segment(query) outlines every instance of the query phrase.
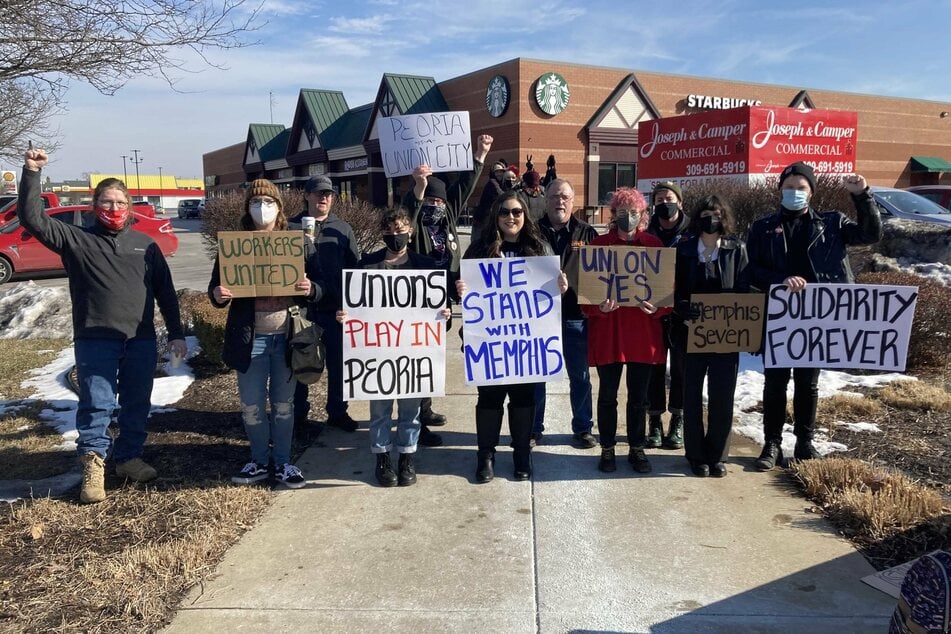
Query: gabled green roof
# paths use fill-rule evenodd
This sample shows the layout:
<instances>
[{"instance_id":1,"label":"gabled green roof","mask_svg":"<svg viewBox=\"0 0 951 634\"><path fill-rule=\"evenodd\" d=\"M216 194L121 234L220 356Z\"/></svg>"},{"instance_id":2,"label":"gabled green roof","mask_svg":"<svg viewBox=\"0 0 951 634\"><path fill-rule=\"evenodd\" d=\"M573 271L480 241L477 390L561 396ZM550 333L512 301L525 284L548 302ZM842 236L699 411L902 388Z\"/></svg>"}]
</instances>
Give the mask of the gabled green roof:
<instances>
[{"instance_id":1,"label":"gabled green roof","mask_svg":"<svg viewBox=\"0 0 951 634\"><path fill-rule=\"evenodd\" d=\"M362 143L374 104L370 103L350 110L333 125L329 127L321 137L324 142L324 147L328 149L360 145Z\"/></svg>"},{"instance_id":2,"label":"gabled green roof","mask_svg":"<svg viewBox=\"0 0 951 634\"><path fill-rule=\"evenodd\" d=\"M342 92L325 90L309 89L301 89L300 98L304 104L319 134L321 134L348 112L349 108Z\"/></svg>"},{"instance_id":3,"label":"gabled green roof","mask_svg":"<svg viewBox=\"0 0 951 634\"><path fill-rule=\"evenodd\" d=\"M290 129L282 129L279 133L258 150L262 162L277 160L285 158L286 154L287 146L290 134Z\"/></svg>"},{"instance_id":4,"label":"gabled green roof","mask_svg":"<svg viewBox=\"0 0 951 634\"><path fill-rule=\"evenodd\" d=\"M261 162L283 158L286 147L287 139L285 134L283 146L275 156L274 150L280 143L275 144L274 140L282 135L285 131L285 126L280 124L249 124L248 142L253 141L257 150L258 156Z\"/></svg>"},{"instance_id":5,"label":"gabled green roof","mask_svg":"<svg viewBox=\"0 0 951 634\"><path fill-rule=\"evenodd\" d=\"M402 114L414 114L430 112L444 112L449 109L433 77L428 77L394 74L387 73L383 75L383 80L395 98L398 110Z\"/></svg>"}]
</instances>

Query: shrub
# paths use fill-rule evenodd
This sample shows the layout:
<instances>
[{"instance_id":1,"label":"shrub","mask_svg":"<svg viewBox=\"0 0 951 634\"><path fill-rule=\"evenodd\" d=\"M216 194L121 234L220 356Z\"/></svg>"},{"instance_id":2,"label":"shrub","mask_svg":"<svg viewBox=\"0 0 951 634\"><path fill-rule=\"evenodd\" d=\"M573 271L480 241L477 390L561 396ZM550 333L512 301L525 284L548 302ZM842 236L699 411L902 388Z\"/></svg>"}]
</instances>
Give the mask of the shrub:
<instances>
[{"instance_id":1,"label":"shrub","mask_svg":"<svg viewBox=\"0 0 951 634\"><path fill-rule=\"evenodd\" d=\"M227 315L227 309L216 308L207 301L203 303L197 303L192 307L191 316L193 331L198 340L204 355L208 361L214 365L223 366L222 354L224 345L225 326Z\"/></svg>"},{"instance_id":2,"label":"shrub","mask_svg":"<svg viewBox=\"0 0 951 634\"><path fill-rule=\"evenodd\" d=\"M860 273L857 277L857 282L867 284L917 286L919 291L910 337L907 364L909 370L926 368L937 369L946 368L951 361L951 325L948 320L951 310L951 290L936 281L911 274L900 272L885 271Z\"/></svg>"}]
</instances>

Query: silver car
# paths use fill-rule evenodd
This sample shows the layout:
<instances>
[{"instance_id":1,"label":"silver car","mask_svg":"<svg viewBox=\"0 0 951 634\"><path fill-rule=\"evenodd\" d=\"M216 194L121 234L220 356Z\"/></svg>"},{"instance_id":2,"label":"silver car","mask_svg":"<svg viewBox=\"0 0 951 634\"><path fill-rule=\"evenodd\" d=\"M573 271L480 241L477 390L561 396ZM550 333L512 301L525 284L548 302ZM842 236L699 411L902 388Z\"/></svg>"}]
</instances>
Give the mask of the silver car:
<instances>
[{"instance_id":1,"label":"silver car","mask_svg":"<svg viewBox=\"0 0 951 634\"><path fill-rule=\"evenodd\" d=\"M871 185L870 189L875 200L883 210L883 220L893 219L891 218L928 222L936 224L951 226L951 211L924 197L906 190Z\"/></svg>"}]
</instances>

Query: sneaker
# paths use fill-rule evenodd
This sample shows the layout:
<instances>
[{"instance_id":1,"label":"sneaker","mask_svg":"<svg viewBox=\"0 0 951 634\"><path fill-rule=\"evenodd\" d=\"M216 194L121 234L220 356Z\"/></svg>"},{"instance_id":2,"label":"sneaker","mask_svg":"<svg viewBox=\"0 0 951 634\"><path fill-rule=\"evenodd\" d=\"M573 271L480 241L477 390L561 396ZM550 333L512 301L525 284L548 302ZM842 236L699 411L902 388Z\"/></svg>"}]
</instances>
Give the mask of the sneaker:
<instances>
[{"instance_id":1,"label":"sneaker","mask_svg":"<svg viewBox=\"0 0 951 634\"><path fill-rule=\"evenodd\" d=\"M237 475L231 477L231 482L238 484L251 484L268 478L268 472L266 468L252 461L244 465Z\"/></svg>"},{"instance_id":2,"label":"sneaker","mask_svg":"<svg viewBox=\"0 0 951 634\"><path fill-rule=\"evenodd\" d=\"M419 445L427 447L437 447L443 445L443 440L441 436L429 430L426 426L422 426L420 430L418 441L417 441Z\"/></svg>"},{"instance_id":3,"label":"sneaker","mask_svg":"<svg viewBox=\"0 0 951 634\"><path fill-rule=\"evenodd\" d=\"M97 503L105 500L106 496L104 485L104 459L94 452L87 452L81 456L80 460L83 468L83 476L80 494L80 501L83 503Z\"/></svg>"},{"instance_id":4,"label":"sneaker","mask_svg":"<svg viewBox=\"0 0 951 634\"><path fill-rule=\"evenodd\" d=\"M542 432L531 433L529 444L530 448L534 448L538 445L542 444L544 436Z\"/></svg>"},{"instance_id":5,"label":"sneaker","mask_svg":"<svg viewBox=\"0 0 951 634\"><path fill-rule=\"evenodd\" d=\"M575 446L585 449L589 449L597 446L597 440L591 432L582 432L580 433L575 433L573 436Z\"/></svg>"},{"instance_id":6,"label":"sneaker","mask_svg":"<svg viewBox=\"0 0 951 634\"><path fill-rule=\"evenodd\" d=\"M628 456L628 461L636 472L641 473L648 473L652 471L652 467L646 456L643 448L639 447L632 447Z\"/></svg>"},{"instance_id":7,"label":"sneaker","mask_svg":"<svg viewBox=\"0 0 951 634\"><path fill-rule=\"evenodd\" d=\"M327 425L340 429L347 432L355 432L358 428L358 423L351 418L349 414L345 412L344 414L328 417Z\"/></svg>"},{"instance_id":8,"label":"sneaker","mask_svg":"<svg viewBox=\"0 0 951 634\"><path fill-rule=\"evenodd\" d=\"M139 482L147 482L153 480L157 477L157 473L155 469L149 465L140 458L133 458L133 459L116 464L116 475L123 477Z\"/></svg>"},{"instance_id":9,"label":"sneaker","mask_svg":"<svg viewBox=\"0 0 951 634\"><path fill-rule=\"evenodd\" d=\"M298 489L303 487L307 483L304 478L300 469L293 465L286 463L276 470L275 477L278 483L292 489Z\"/></svg>"},{"instance_id":10,"label":"sneaker","mask_svg":"<svg viewBox=\"0 0 951 634\"><path fill-rule=\"evenodd\" d=\"M447 424L447 416L431 411L426 414L420 416L420 421L423 425L433 427L443 426Z\"/></svg>"},{"instance_id":11,"label":"sneaker","mask_svg":"<svg viewBox=\"0 0 951 634\"><path fill-rule=\"evenodd\" d=\"M603 472L616 472L616 465L615 450L613 446L609 448L603 448L601 456L598 465L598 469Z\"/></svg>"}]
</instances>

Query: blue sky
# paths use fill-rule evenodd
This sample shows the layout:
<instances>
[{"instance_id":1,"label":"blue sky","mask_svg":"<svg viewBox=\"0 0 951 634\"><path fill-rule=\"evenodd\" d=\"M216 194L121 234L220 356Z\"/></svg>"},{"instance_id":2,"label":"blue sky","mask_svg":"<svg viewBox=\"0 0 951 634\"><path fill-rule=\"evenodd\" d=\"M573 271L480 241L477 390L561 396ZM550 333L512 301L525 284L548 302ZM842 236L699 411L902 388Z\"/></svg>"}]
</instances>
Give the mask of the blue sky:
<instances>
[{"instance_id":1,"label":"blue sky","mask_svg":"<svg viewBox=\"0 0 951 634\"><path fill-rule=\"evenodd\" d=\"M647 2L546 0L542 2L469 0L464 2L264 0L260 15L268 22L254 35L260 46L211 53L210 58L228 69L203 68L199 73L179 73L178 93L157 79L135 79L116 95L109 98L82 84L71 85L68 111L55 120L62 134L62 146L45 172L55 180L77 178L84 172L122 173L122 156L134 148L141 150L140 171L201 177L201 154L245 139L249 123L270 122L269 91L274 94L274 123L291 124L299 88L342 89L351 108L373 100L383 72L429 75L440 81L518 57L795 86L951 102L951 74L945 66L951 59L951 1L770 3L738 1Z\"/></svg>"}]
</instances>

